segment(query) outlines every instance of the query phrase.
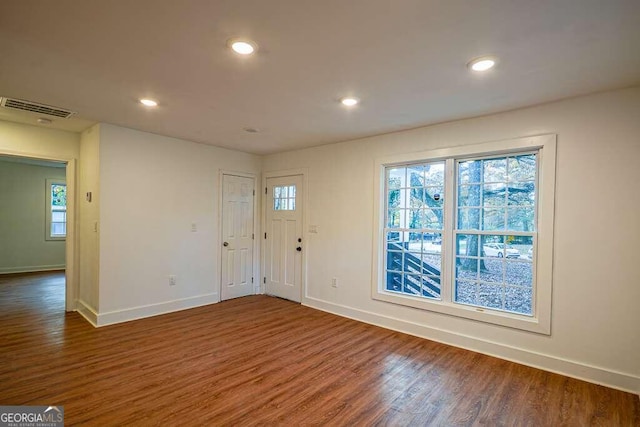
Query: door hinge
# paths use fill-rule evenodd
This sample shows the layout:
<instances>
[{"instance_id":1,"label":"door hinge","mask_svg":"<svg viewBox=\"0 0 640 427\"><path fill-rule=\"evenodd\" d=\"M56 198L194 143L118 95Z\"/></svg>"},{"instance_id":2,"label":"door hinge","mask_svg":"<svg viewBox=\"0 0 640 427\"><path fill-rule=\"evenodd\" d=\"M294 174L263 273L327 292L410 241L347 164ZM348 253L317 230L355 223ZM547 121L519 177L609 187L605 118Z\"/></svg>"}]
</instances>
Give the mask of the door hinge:
<instances>
[{"instance_id":1,"label":"door hinge","mask_svg":"<svg viewBox=\"0 0 640 427\"><path fill-rule=\"evenodd\" d=\"M253 191L253 196L255 196L256 195L255 188Z\"/></svg>"},{"instance_id":2,"label":"door hinge","mask_svg":"<svg viewBox=\"0 0 640 427\"><path fill-rule=\"evenodd\" d=\"M253 276L251 279L251 283L254 283L254 279Z\"/></svg>"},{"instance_id":3,"label":"door hinge","mask_svg":"<svg viewBox=\"0 0 640 427\"><path fill-rule=\"evenodd\" d=\"M263 283L266 284L266 277L263 278Z\"/></svg>"},{"instance_id":4,"label":"door hinge","mask_svg":"<svg viewBox=\"0 0 640 427\"><path fill-rule=\"evenodd\" d=\"M255 236L253 232L252 235L252 239L255 239Z\"/></svg>"},{"instance_id":5,"label":"door hinge","mask_svg":"<svg viewBox=\"0 0 640 427\"><path fill-rule=\"evenodd\" d=\"M266 186L265 189L265 194L268 194L268 190Z\"/></svg>"},{"instance_id":6,"label":"door hinge","mask_svg":"<svg viewBox=\"0 0 640 427\"><path fill-rule=\"evenodd\" d=\"M264 236L264 238L267 239L267 234L265 231Z\"/></svg>"}]
</instances>

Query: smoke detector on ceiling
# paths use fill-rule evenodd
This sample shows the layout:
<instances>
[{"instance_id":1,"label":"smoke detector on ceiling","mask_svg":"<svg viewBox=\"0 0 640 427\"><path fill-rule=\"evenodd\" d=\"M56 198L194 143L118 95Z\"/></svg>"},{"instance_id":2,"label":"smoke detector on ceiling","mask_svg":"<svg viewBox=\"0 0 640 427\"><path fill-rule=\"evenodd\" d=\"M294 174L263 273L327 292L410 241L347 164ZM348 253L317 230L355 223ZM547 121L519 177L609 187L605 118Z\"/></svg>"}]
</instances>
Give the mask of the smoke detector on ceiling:
<instances>
[{"instance_id":1,"label":"smoke detector on ceiling","mask_svg":"<svg viewBox=\"0 0 640 427\"><path fill-rule=\"evenodd\" d=\"M68 118L77 113L57 107L56 107L24 100L12 98L2 97L0 100L0 106L7 108L24 111L31 112L42 116L43 115L60 118Z\"/></svg>"}]
</instances>

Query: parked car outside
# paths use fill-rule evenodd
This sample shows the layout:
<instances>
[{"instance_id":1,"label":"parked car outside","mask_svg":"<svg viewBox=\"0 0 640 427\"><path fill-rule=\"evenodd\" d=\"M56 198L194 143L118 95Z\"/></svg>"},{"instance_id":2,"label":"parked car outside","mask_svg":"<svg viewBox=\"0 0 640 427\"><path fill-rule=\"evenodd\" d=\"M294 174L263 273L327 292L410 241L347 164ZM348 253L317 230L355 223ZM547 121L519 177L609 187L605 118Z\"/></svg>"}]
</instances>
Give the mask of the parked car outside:
<instances>
[{"instance_id":1,"label":"parked car outside","mask_svg":"<svg viewBox=\"0 0 640 427\"><path fill-rule=\"evenodd\" d=\"M520 254L518 250L510 248L505 248L503 243L488 243L483 245L483 250L484 256L491 257L498 257L500 258L505 257L506 252L506 258L520 258Z\"/></svg>"}]
</instances>

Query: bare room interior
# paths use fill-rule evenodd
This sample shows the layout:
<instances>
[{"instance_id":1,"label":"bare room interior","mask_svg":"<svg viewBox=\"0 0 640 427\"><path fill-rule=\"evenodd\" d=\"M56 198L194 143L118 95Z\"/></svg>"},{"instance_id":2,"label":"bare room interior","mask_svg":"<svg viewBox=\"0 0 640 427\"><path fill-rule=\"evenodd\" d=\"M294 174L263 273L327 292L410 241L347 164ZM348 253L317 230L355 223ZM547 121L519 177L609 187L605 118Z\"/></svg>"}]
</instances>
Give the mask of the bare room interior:
<instances>
[{"instance_id":1,"label":"bare room interior","mask_svg":"<svg viewBox=\"0 0 640 427\"><path fill-rule=\"evenodd\" d=\"M632 0L488 0L483 2L398 0L258 1L147 0L90 2L24 0L0 4L0 416L10 407L52 407L68 425L542 425L640 426L640 274L638 268L640 156L640 3Z\"/></svg>"}]
</instances>

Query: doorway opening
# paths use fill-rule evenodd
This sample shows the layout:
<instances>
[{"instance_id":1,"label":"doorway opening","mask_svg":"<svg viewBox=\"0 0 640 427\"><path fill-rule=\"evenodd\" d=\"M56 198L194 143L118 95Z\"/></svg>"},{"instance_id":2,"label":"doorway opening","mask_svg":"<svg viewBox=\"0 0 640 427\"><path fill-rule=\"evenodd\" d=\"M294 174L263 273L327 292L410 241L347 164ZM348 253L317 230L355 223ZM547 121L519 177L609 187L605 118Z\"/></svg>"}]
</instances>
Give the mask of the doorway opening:
<instances>
[{"instance_id":1,"label":"doorway opening","mask_svg":"<svg viewBox=\"0 0 640 427\"><path fill-rule=\"evenodd\" d=\"M61 307L62 311L75 311L75 283L73 279L74 265L73 261L75 232L74 198L75 190L74 186L75 166L74 160L34 157L0 151L0 199L3 207L0 211L0 277L4 282L37 284L41 290L43 299L49 301L52 307Z\"/></svg>"}]
</instances>

